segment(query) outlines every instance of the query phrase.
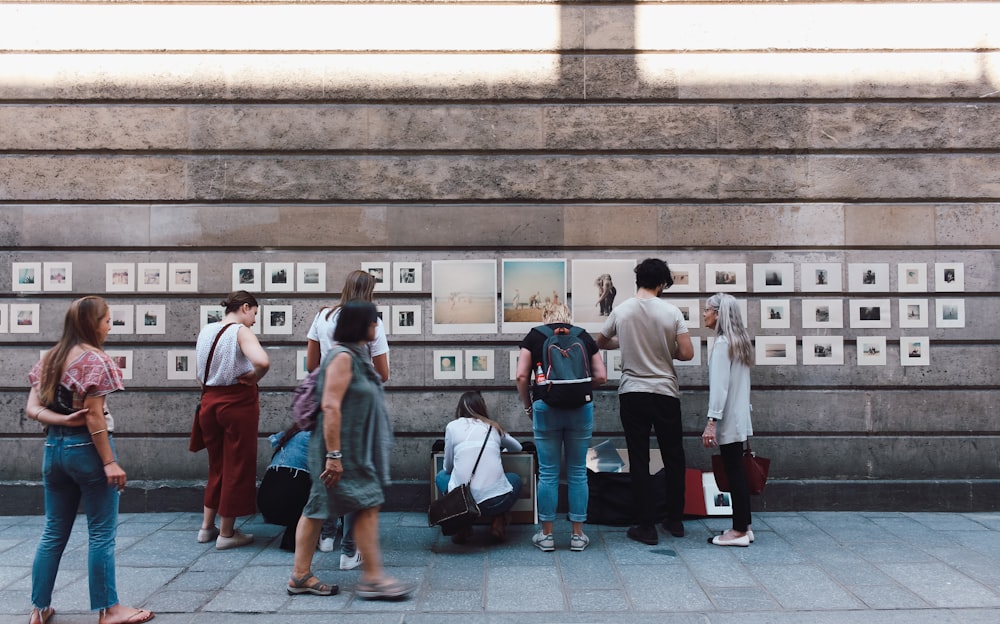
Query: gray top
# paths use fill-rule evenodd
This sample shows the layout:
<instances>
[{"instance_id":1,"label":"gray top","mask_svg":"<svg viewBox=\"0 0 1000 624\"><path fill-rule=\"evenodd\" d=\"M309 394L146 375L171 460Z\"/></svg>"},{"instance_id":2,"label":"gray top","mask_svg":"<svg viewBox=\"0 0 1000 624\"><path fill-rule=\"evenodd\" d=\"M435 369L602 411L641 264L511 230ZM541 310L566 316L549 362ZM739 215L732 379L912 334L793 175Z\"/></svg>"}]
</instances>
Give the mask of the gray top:
<instances>
[{"instance_id":1,"label":"gray top","mask_svg":"<svg viewBox=\"0 0 1000 624\"><path fill-rule=\"evenodd\" d=\"M612 310L601 331L606 338L618 337L621 354L622 372L619 393L642 392L665 395L679 398L680 394L673 362L677 347L677 336L688 333L683 316L677 307L659 298L641 299L634 296Z\"/></svg>"}]
</instances>

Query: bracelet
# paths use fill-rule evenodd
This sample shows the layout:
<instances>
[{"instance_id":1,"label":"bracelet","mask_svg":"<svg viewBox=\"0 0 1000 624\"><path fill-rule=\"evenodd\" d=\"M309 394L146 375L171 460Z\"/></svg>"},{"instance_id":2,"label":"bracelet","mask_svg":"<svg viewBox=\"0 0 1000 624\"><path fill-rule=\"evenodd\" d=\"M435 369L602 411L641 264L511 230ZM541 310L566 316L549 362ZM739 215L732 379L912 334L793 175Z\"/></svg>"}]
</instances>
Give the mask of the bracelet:
<instances>
[{"instance_id":1,"label":"bracelet","mask_svg":"<svg viewBox=\"0 0 1000 624\"><path fill-rule=\"evenodd\" d=\"M533 413L533 406L528 406L523 408L525 414L529 415Z\"/></svg>"},{"instance_id":2,"label":"bracelet","mask_svg":"<svg viewBox=\"0 0 1000 624\"><path fill-rule=\"evenodd\" d=\"M104 465L105 467L113 463L116 463L116 461L117 460L113 459L111 461L104 463Z\"/></svg>"},{"instance_id":3,"label":"bracelet","mask_svg":"<svg viewBox=\"0 0 1000 624\"><path fill-rule=\"evenodd\" d=\"M37 421L39 418L41 413L48 409L48 408L43 406L38 410L36 412L33 418Z\"/></svg>"},{"instance_id":4,"label":"bracelet","mask_svg":"<svg viewBox=\"0 0 1000 624\"><path fill-rule=\"evenodd\" d=\"M341 451L330 451L325 454L326 459L334 460L338 460L342 459L343 455L342 455Z\"/></svg>"},{"instance_id":5,"label":"bracelet","mask_svg":"<svg viewBox=\"0 0 1000 624\"><path fill-rule=\"evenodd\" d=\"M107 431L106 429L100 429L102 430L95 431L90 433L91 438L92 437L101 433L103 433Z\"/></svg>"}]
</instances>

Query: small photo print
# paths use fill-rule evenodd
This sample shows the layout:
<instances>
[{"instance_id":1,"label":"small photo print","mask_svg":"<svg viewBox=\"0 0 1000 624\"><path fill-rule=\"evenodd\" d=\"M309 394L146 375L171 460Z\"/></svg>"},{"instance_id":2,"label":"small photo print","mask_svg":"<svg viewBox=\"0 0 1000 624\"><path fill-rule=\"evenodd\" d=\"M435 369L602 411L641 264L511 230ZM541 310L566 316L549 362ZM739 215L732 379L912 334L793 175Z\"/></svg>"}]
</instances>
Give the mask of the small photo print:
<instances>
[{"instance_id":1,"label":"small photo print","mask_svg":"<svg viewBox=\"0 0 1000 624\"><path fill-rule=\"evenodd\" d=\"M293 333L293 310L291 305L262 305L257 324L262 324L262 330L263 334L289 335Z\"/></svg>"},{"instance_id":2,"label":"small photo print","mask_svg":"<svg viewBox=\"0 0 1000 624\"><path fill-rule=\"evenodd\" d=\"M441 380L454 379L463 379L463 371L462 350L433 350L433 378Z\"/></svg>"},{"instance_id":3,"label":"small photo print","mask_svg":"<svg viewBox=\"0 0 1000 624\"><path fill-rule=\"evenodd\" d=\"M165 312L165 305L161 304L143 304L135 306L135 334L165 334L166 325Z\"/></svg>"},{"instance_id":4,"label":"small photo print","mask_svg":"<svg viewBox=\"0 0 1000 624\"><path fill-rule=\"evenodd\" d=\"M465 379L487 379L492 380L495 376L495 369L494 364L495 358L495 354L493 350L467 350L464 352L465 362Z\"/></svg>"},{"instance_id":5,"label":"small photo print","mask_svg":"<svg viewBox=\"0 0 1000 624\"><path fill-rule=\"evenodd\" d=\"M953 263L935 263L935 290L938 292L964 292L965 288L964 281L964 263Z\"/></svg>"},{"instance_id":6,"label":"small photo print","mask_svg":"<svg viewBox=\"0 0 1000 624\"><path fill-rule=\"evenodd\" d=\"M482 333L495 334L497 330L497 260L433 260L432 267L432 334L473 334Z\"/></svg>"},{"instance_id":7,"label":"small photo print","mask_svg":"<svg viewBox=\"0 0 1000 624\"><path fill-rule=\"evenodd\" d=\"M72 263L66 262L45 262L43 265L43 288L46 291L59 292L67 292L72 291Z\"/></svg>"},{"instance_id":8,"label":"small photo print","mask_svg":"<svg viewBox=\"0 0 1000 624\"><path fill-rule=\"evenodd\" d=\"M42 263L38 262L14 262L12 265L12 292L41 292L43 287L42 268Z\"/></svg>"},{"instance_id":9,"label":"small photo print","mask_svg":"<svg viewBox=\"0 0 1000 624\"><path fill-rule=\"evenodd\" d=\"M902 263L898 265L897 288L898 292L927 292L927 263Z\"/></svg>"},{"instance_id":10,"label":"small photo print","mask_svg":"<svg viewBox=\"0 0 1000 624\"><path fill-rule=\"evenodd\" d=\"M391 328L393 334L404 335L418 335L422 333L422 307L418 304L408 304L406 305L393 305L391 315L392 319Z\"/></svg>"},{"instance_id":11,"label":"small photo print","mask_svg":"<svg viewBox=\"0 0 1000 624\"><path fill-rule=\"evenodd\" d=\"M843 328L843 299L803 299L801 303L802 309L802 328L825 328L836 329Z\"/></svg>"},{"instance_id":12,"label":"small photo print","mask_svg":"<svg viewBox=\"0 0 1000 624\"><path fill-rule=\"evenodd\" d=\"M705 264L706 292L747 292L746 263L729 263L727 264Z\"/></svg>"},{"instance_id":13,"label":"small photo print","mask_svg":"<svg viewBox=\"0 0 1000 624\"><path fill-rule=\"evenodd\" d=\"M297 275L297 279L296 288L298 292L326 292L326 263L298 263L296 267Z\"/></svg>"},{"instance_id":14,"label":"small photo print","mask_svg":"<svg viewBox=\"0 0 1000 624\"><path fill-rule=\"evenodd\" d=\"M9 333L9 309L7 304L0 304L0 333Z\"/></svg>"},{"instance_id":15,"label":"small photo print","mask_svg":"<svg viewBox=\"0 0 1000 624\"><path fill-rule=\"evenodd\" d=\"M900 337L900 357L902 366L929 366L929 337L925 336L919 337Z\"/></svg>"},{"instance_id":16,"label":"small photo print","mask_svg":"<svg viewBox=\"0 0 1000 624\"><path fill-rule=\"evenodd\" d=\"M836 365L840 366L844 364L844 349L843 336L803 336L802 340L803 358L803 365Z\"/></svg>"},{"instance_id":17,"label":"small photo print","mask_svg":"<svg viewBox=\"0 0 1000 624\"><path fill-rule=\"evenodd\" d=\"M849 290L853 292L889 292L889 263L848 263L848 282Z\"/></svg>"},{"instance_id":18,"label":"small photo print","mask_svg":"<svg viewBox=\"0 0 1000 624\"><path fill-rule=\"evenodd\" d=\"M392 265L392 290L404 292L418 292L422 291L422 262L394 262Z\"/></svg>"},{"instance_id":19,"label":"small photo print","mask_svg":"<svg viewBox=\"0 0 1000 624\"><path fill-rule=\"evenodd\" d=\"M134 306L125 304L113 304L108 306L111 319L111 329L108 334L125 334L130 335L134 333Z\"/></svg>"},{"instance_id":20,"label":"small photo print","mask_svg":"<svg viewBox=\"0 0 1000 624\"><path fill-rule=\"evenodd\" d=\"M106 263L106 292L134 292L136 288L136 269L134 263Z\"/></svg>"},{"instance_id":21,"label":"small photo print","mask_svg":"<svg viewBox=\"0 0 1000 624\"><path fill-rule=\"evenodd\" d=\"M120 369L124 380L131 380L133 377L133 352L130 350L105 350L105 352Z\"/></svg>"},{"instance_id":22,"label":"small photo print","mask_svg":"<svg viewBox=\"0 0 1000 624\"><path fill-rule=\"evenodd\" d=\"M182 350L167 350L167 380L196 380L196 350L192 349L184 349Z\"/></svg>"},{"instance_id":23,"label":"small photo print","mask_svg":"<svg viewBox=\"0 0 1000 624\"><path fill-rule=\"evenodd\" d=\"M280 263L264 263L265 289L266 292L293 292L295 289L295 265L291 262L284 262Z\"/></svg>"},{"instance_id":24,"label":"small photo print","mask_svg":"<svg viewBox=\"0 0 1000 624\"><path fill-rule=\"evenodd\" d=\"M700 301L696 299L668 299L667 301L679 309L688 329L701 328L701 323Z\"/></svg>"},{"instance_id":25,"label":"small photo print","mask_svg":"<svg viewBox=\"0 0 1000 624\"><path fill-rule=\"evenodd\" d=\"M392 283L390 275L390 262L363 262L361 265L361 270L365 271L372 275L375 279L376 283L374 291L390 291Z\"/></svg>"},{"instance_id":26,"label":"small photo print","mask_svg":"<svg viewBox=\"0 0 1000 624\"><path fill-rule=\"evenodd\" d=\"M29 304L11 303L9 307L9 313L8 328L10 333L15 333L34 334L40 332L40 304Z\"/></svg>"},{"instance_id":27,"label":"small photo print","mask_svg":"<svg viewBox=\"0 0 1000 624\"><path fill-rule=\"evenodd\" d=\"M308 361L308 350L297 350L296 355L295 366L296 380L300 381L304 379L308 376L309 372L307 365Z\"/></svg>"},{"instance_id":28,"label":"small photo print","mask_svg":"<svg viewBox=\"0 0 1000 624\"><path fill-rule=\"evenodd\" d=\"M605 352L607 376L608 380L620 380L622 376L622 367L621 350L609 350Z\"/></svg>"},{"instance_id":29,"label":"small photo print","mask_svg":"<svg viewBox=\"0 0 1000 624\"><path fill-rule=\"evenodd\" d=\"M140 292L163 292L167 291L168 284L167 263L137 263L137 290Z\"/></svg>"},{"instance_id":30,"label":"small photo print","mask_svg":"<svg viewBox=\"0 0 1000 624\"><path fill-rule=\"evenodd\" d=\"M796 355L796 338L792 336L756 336L755 341L756 365L795 365L797 360Z\"/></svg>"},{"instance_id":31,"label":"small photo print","mask_svg":"<svg viewBox=\"0 0 1000 624\"><path fill-rule=\"evenodd\" d=\"M563 259L506 259L501 262L502 278L502 333L518 333L525 332L542 323L542 313L547 304L567 304L567 262Z\"/></svg>"},{"instance_id":32,"label":"small photo print","mask_svg":"<svg viewBox=\"0 0 1000 624\"><path fill-rule=\"evenodd\" d=\"M904 328L925 328L929 326L928 315L928 299L900 299L898 303L899 327Z\"/></svg>"},{"instance_id":33,"label":"small photo print","mask_svg":"<svg viewBox=\"0 0 1000 624\"><path fill-rule=\"evenodd\" d=\"M591 332L599 331L613 309L631 297L635 292L635 277L634 270L636 263L634 259L580 259L572 261L570 289L572 294L571 303L573 323ZM675 285L668 291L671 295L675 292L683 292ZM530 292L523 301L530 305ZM671 266L672 273L675 267Z\"/></svg>"},{"instance_id":34,"label":"small photo print","mask_svg":"<svg viewBox=\"0 0 1000 624\"><path fill-rule=\"evenodd\" d=\"M706 509L706 514L710 516L729 516L733 514L731 497L729 492L721 492L718 488L713 472L702 472L702 479L703 491Z\"/></svg>"},{"instance_id":35,"label":"small photo print","mask_svg":"<svg viewBox=\"0 0 1000 624\"><path fill-rule=\"evenodd\" d=\"M198 292L198 267L197 263L169 263L168 268L168 289L172 292Z\"/></svg>"},{"instance_id":36,"label":"small photo print","mask_svg":"<svg viewBox=\"0 0 1000 624\"><path fill-rule=\"evenodd\" d=\"M936 307L936 327L941 328L965 328L965 299L938 299L935 301Z\"/></svg>"},{"instance_id":37,"label":"small photo print","mask_svg":"<svg viewBox=\"0 0 1000 624\"><path fill-rule=\"evenodd\" d=\"M850 328L892 328L890 299L849 299L850 323Z\"/></svg>"},{"instance_id":38,"label":"small photo print","mask_svg":"<svg viewBox=\"0 0 1000 624\"><path fill-rule=\"evenodd\" d=\"M842 265L838 263L801 263L800 268L800 287L803 292L842 292Z\"/></svg>"},{"instance_id":39,"label":"small photo print","mask_svg":"<svg viewBox=\"0 0 1000 624\"><path fill-rule=\"evenodd\" d=\"M859 336L856 341L857 351L857 364L860 366L885 366L887 362L886 355L886 337L882 336Z\"/></svg>"},{"instance_id":40,"label":"small photo print","mask_svg":"<svg viewBox=\"0 0 1000 624\"><path fill-rule=\"evenodd\" d=\"M225 315L224 307L220 305L201 305L199 309L199 315L200 327L203 327L208 324L220 322Z\"/></svg>"},{"instance_id":41,"label":"small photo print","mask_svg":"<svg viewBox=\"0 0 1000 624\"><path fill-rule=\"evenodd\" d=\"M762 299L760 302L760 309L761 317L760 324L761 328L775 328L786 329L790 328L790 301L787 299Z\"/></svg>"},{"instance_id":42,"label":"small photo print","mask_svg":"<svg viewBox=\"0 0 1000 624\"><path fill-rule=\"evenodd\" d=\"M237 291L241 290L249 292L261 292L262 286L262 276L261 263L233 263L232 268L232 290Z\"/></svg>"},{"instance_id":43,"label":"small photo print","mask_svg":"<svg viewBox=\"0 0 1000 624\"><path fill-rule=\"evenodd\" d=\"M701 366L702 362L701 355L701 338L697 336L690 336L691 341L694 353L694 357L690 360L687 361L675 360L673 362L675 366Z\"/></svg>"},{"instance_id":44,"label":"small photo print","mask_svg":"<svg viewBox=\"0 0 1000 624\"><path fill-rule=\"evenodd\" d=\"M794 290L794 265L790 263L771 263L767 264L753 264L753 283L755 292L790 292Z\"/></svg>"},{"instance_id":45,"label":"small photo print","mask_svg":"<svg viewBox=\"0 0 1000 624\"><path fill-rule=\"evenodd\" d=\"M699 292L700 282L699 276L700 268L699 264L676 264L670 263L669 267L673 281L673 285L666 289L665 293L671 295L675 293Z\"/></svg>"}]
</instances>

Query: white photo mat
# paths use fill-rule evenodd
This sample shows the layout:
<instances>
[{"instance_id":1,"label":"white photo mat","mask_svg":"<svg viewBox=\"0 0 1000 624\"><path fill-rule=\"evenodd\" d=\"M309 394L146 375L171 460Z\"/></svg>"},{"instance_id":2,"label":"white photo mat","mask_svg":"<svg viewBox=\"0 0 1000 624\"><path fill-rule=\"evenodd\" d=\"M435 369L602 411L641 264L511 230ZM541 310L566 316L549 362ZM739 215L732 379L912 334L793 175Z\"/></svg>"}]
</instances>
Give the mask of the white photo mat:
<instances>
[{"instance_id":1,"label":"white photo mat","mask_svg":"<svg viewBox=\"0 0 1000 624\"><path fill-rule=\"evenodd\" d=\"M794 291L794 264L790 263L753 264L753 290L760 293L789 292Z\"/></svg>"},{"instance_id":2,"label":"white photo mat","mask_svg":"<svg viewBox=\"0 0 1000 624\"><path fill-rule=\"evenodd\" d=\"M698 336L690 336L693 349L693 358L687 361L683 361L675 359L673 362L675 366L701 366L702 362L701 347L701 338Z\"/></svg>"},{"instance_id":3,"label":"white photo mat","mask_svg":"<svg viewBox=\"0 0 1000 624\"><path fill-rule=\"evenodd\" d=\"M865 262L861 263L848 263L848 289L852 292L886 292L890 291L889 282L889 263Z\"/></svg>"},{"instance_id":4,"label":"white photo mat","mask_svg":"<svg viewBox=\"0 0 1000 624\"><path fill-rule=\"evenodd\" d=\"M465 260L445 260L432 262L432 301L431 305L432 323L432 334L497 334L497 260Z\"/></svg>"},{"instance_id":5,"label":"white photo mat","mask_svg":"<svg viewBox=\"0 0 1000 624\"><path fill-rule=\"evenodd\" d=\"M9 333L31 334L40 333L40 304L34 303L11 303L9 309L9 316L8 327Z\"/></svg>"},{"instance_id":6,"label":"white photo mat","mask_svg":"<svg viewBox=\"0 0 1000 624\"><path fill-rule=\"evenodd\" d=\"M898 324L900 328L924 328L929 327L929 311L927 299L898 299Z\"/></svg>"},{"instance_id":7,"label":"white photo mat","mask_svg":"<svg viewBox=\"0 0 1000 624\"><path fill-rule=\"evenodd\" d=\"M844 327L843 310L843 299L803 299L801 302L802 312L801 327L808 328L840 329Z\"/></svg>"},{"instance_id":8,"label":"white photo mat","mask_svg":"<svg viewBox=\"0 0 1000 624\"><path fill-rule=\"evenodd\" d=\"M495 378L495 351L488 349L472 349L464 351L464 372L465 379L486 379L491 380Z\"/></svg>"},{"instance_id":9,"label":"white photo mat","mask_svg":"<svg viewBox=\"0 0 1000 624\"><path fill-rule=\"evenodd\" d=\"M9 333L10 320L9 317L9 309L8 304L0 303L0 333Z\"/></svg>"},{"instance_id":10,"label":"white photo mat","mask_svg":"<svg viewBox=\"0 0 1000 624\"><path fill-rule=\"evenodd\" d=\"M135 334L140 335L165 334L166 326L166 306L163 304L137 304L135 307Z\"/></svg>"},{"instance_id":11,"label":"white photo mat","mask_svg":"<svg viewBox=\"0 0 1000 624\"><path fill-rule=\"evenodd\" d=\"M842 263L803 263L799 265L800 271L800 288L802 292L842 292Z\"/></svg>"},{"instance_id":12,"label":"white photo mat","mask_svg":"<svg viewBox=\"0 0 1000 624\"><path fill-rule=\"evenodd\" d=\"M459 379L463 379L463 360L462 351L458 349L451 349L447 350L434 350L432 364L433 378L438 380Z\"/></svg>"},{"instance_id":13,"label":"white photo mat","mask_svg":"<svg viewBox=\"0 0 1000 624\"><path fill-rule=\"evenodd\" d=\"M73 276L72 263L68 262L43 262L43 290L53 292L71 292L73 288Z\"/></svg>"},{"instance_id":14,"label":"white photo mat","mask_svg":"<svg viewBox=\"0 0 1000 624\"><path fill-rule=\"evenodd\" d=\"M374 289L375 292L385 292L391 290L392 282L390 272L391 262L365 262L361 263L361 270L366 271L375 278L376 283Z\"/></svg>"},{"instance_id":15,"label":"white photo mat","mask_svg":"<svg viewBox=\"0 0 1000 624\"><path fill-rule=\"evenodd\" d=\"M120 369L124 380L131 380L133 377L133 351L129 350L105 350L105 352Z\"/></svg>"},{"instance_id":16,"label":"white photo mat","mask_svg":"<svg viewBox=\"0 0 1000 624\"><path fill-rule=\"evenodd\" d=\"M892 328L890 299L850 299L849 303L850 319L850 327L858 329L875 328Z\"/></svg>"},{"instance_id":17,"label":"white photo mat","mask_svg":"<svg viewBox=\"0 0 1000 624\"><path fill-rule=\"evenodd\" d=\"M938 292L964 292L965 288L964 269L964 263L956 262L946 262L944 263L935 263L935 290Z\"/></svg>"},{"instance_id":18,"label":"white photo mat","mask_svg":"<svg viewBox=\"0 0 1000 624\"><path fill-rule=\"evenodd\" d=\"M195 380L197 371L196 349L167 350L167 380Z\"/></svg>"},{"instance_id":19,"label":"white photo mat","mask_svg":"<svg viewBox=\"0 0 1000 624\"><path fill-rule=\"evenodd\" d=\"M545 304L567 304L567 264L565 259L534 259L504 259L501 263L502 279L501 283L502 333L525 333L542 323L542 314Z\"/></svg>"},{"instance_id":20,"label":"white photo mat","mask_svg":"<svg viewBox=\"0 0 1000 624\"><path fill-rule=\"evenodd\" d=\"M760 302L760 328L766 328L789 329L791 326L791 307L789 299L762 299Z\"/></svg>"},{"instance_id":21,"label":"white photo mat","mask_svg":"<svg viewBox=\"0 0 1000 624\"><path fill-rule=\"evenodd\" d=\"M674 284L663 292L671 296L675 293L696 293L700 292L700 264L675 264L671 263L669 267Z\"/></svg>"},{"instance_id":22,"label":"white photo mat","mask_svg":"<svg viewBox=\"0 0 1000 624\"><path fill-rule=\"evenodd\" d=\"M610 311L635 294L635 267L637 262L633 259L578 259L571 262L571 307L574 324L592 332L599 331L603 326ZM672 287L668 292L672 294L679 291Z\"/></svg>"},{"instance_id":23,"label":"white photo mat","mask_svg":"<svg viewBox=\"0 0 1000 624\"><path fill-rule=\"evenodd\" d=\"M928 335L918 337L900 337L900 360L902 366L929 366L930 362L929 357L930 343Z\"/></svg>"},{"instance_id":24,"label":"white photo mat","mask_svg":"<svg viewBox=\"0 0 1000 624\"><path fill-rule=\"evenodd\" d=\"M935 306L936 314L935 316L937 328L964 328L966 325L965 310L965 299L935 299Z\"/></svg>"},{"instance_id":25,"label":"white photo mat","mask_svg":"<svg viewBox=\"0 0 1000 624\"><path fill-rule=\"evenodd\" d=\"M844 362L844 341L843 336L802 336L803 365L833 365L842 366Z\"/></svg>"},{"instance_id":26,"label":"white photo mat","mask_svg":"<svg viewBox=\"0 0 1000 624\"><path fill-rule=\"evenodd\" d=\"M171 292L198 292L198 263L168 263L168 290Z\"/></svg>"},{"instance_id":27,"label":"white photo mat","mask_svg":"<svg viewBox=\"0 0 1000 624\"><path fill-rule=\"evenodd\" d=\"M721 292L747 292L746 263L711 263L705 265L705 291L710 293Z\"/></svg>"},{"instance_id":28,"label":"white photo mat","mask_svg":"<svg viewBox=\"0 0 1000 624\"><path fill-rule=\"evenodd\" d=\"M701 307L699 299L667 299L667 302L678 308L682 315L686 326L690 329L701 328Z\"/></svg>"},{"instance_id":29,"label":"white photo mat","mask_svg":"<svg viewBox=\"0 0 1000 624\"><path fill-rule=\"evenodd\" d=\"M11 264L12 286L12 292L41 292L43 287L42 266L42 262L15 262Z\"/></svg>"},{"instance_id":30,"label":"white photo mat","mask_svg":"<svg viewBox=\"0 0 1000 624\"><path fill-rule=\"evenodd\" d=\"M106 263L105 268L106 285L105 288L106 292L134 292L136 288L136 272L135 263Z\"/></svg>"},{"instance_id":31,"label":"white photo mat","mask_svg":"<svg viewBox=\"0 0 1000 624\"><path fill-rule=\"evenodd\" d=\"M140 292L166 292L168 289L168 263L138 263L136 270L136 289Z\"/></svg>"},{"instance_id":32,"label":"white photo mat","mask_svg":"<svg viewBox=\"0 0 1000 624\"><path fill-rule=\"evenodd\" d=\"M796 352L796 336L756 336L754 340L756 360L756 365L795 365L797 361Z\"/></svg>"},{"instance_id":33,"label":"white photo mat","mask_svg":"<svg viewBox=\"0 0 1000 624\"><path fill-rule=\"evenodd\" d=\"M927 263L900 263L897 267L897 290L900 292L927 292Z\"/></svg>"},{"instance_id":34,"label":"white photo mat","mask_svg":"<svg viewBox=\"0 0 1000 624\"><path fill-rule=\"evenodd\" d=\"M296 270L296 288L298 292L326 292L326 264L321 262L312 262L310 263L297 263Z\"/></svg>"},{"instance_id":35,"label":"white photo mat","mask_svg":"<svg viewBox=\"0 0 1000 624\"><path fill-rule=\"evenodd\" d=\"M135 311L133 305L125 304L109 304L108 306L111 319L111 328L108 334L121 335L130 335L135 333L134 328Z\"/></svg>"},{"instance_id":36,"label":"white photo mat","mask_svg":"<svg viewBox=\"0 0 1000 624\"><path fill-rule=\"evenodd\" d=\"M856 338L857 360L858 366L885 366L887 363L886 351L887 343L885 336L860 336Z\"/></svg>"},{"instance_id":37,"label":"white photo mat","mask_svg":"<svg viewBox=\"0 0 1000 624\"><path fill-rule=\"evenodd\" d=\"M232 291L262 292L262 271L260 262L232 263Z\"/></svg>"},{"instance_id":38,"label":"white photo mat","mask_svg":"<svg viewBox=\"0 0 1000 624\"><path fill-rule=\"evenodd\" d=\"M391 315L392 319L391 326L392 333L398 335L420 335L422 332L422 306L418 304L402 304L400 305L393 305Z\"/></svg>"},{"instance_id":39,"label":"white photo mat","mask_svg":"<svg viewBox=\"0 0 1000 624\"><path fill-rule=\"evenodd\" d=\"M295 264L292 262L268 262L264 264L264 292L294 292L296 284Z\"/></svg>"},{"instance_id":40,"label":"white photo mat","mask_svg":"<svg viewBox=\"0 0 1000 624\"><path fill-rule=\"evenodd\" d=\"M271 305L261 305L258 322L262 327L262 334L285 335L289 335L293 334L293 306L285 304L283 305Z\"/></svg>"},{"instance_id":41,"label":"white photo mat","mask_svg":"<svg viewBox=\"0 0 1000 624\"><path fill-rule=\"evenodd\" d=\"M413 262L394 262L392 265L392 290L400 292L418 292L422 291L422 262L417 261Z\"/></svg>"}]
</instances>

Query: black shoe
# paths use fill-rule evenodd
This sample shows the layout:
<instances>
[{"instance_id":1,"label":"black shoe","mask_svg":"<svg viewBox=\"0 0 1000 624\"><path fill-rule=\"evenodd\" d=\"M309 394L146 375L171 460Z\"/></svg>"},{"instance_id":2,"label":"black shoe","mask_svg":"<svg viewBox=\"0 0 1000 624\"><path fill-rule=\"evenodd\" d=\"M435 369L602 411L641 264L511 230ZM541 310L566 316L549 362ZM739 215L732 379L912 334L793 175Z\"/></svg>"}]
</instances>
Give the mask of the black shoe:
<instances>
[{"instance_id":1,"label":"black shoe","mask_svg":"<svg viewBox=\"0 0 1000 624\"><path fill-rule=\"evenodd\" d=\"M675 521L668 521L663 523L663 528L673 536L680 538L685 536L685 530L682 521L677 520Z\"/></svg>"},{"instance_id":2,"label":"black shoe","mask_svg":"<svg viewBox=\"0 0 1000 624\"><path fill-rule=\"evenodd\" d=\"M650 525L633 525L627 530L626 534L630 539L649 545L657 545L659 540L657 532L654 526Z\"/></svg>"}]
</instances>

